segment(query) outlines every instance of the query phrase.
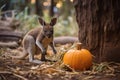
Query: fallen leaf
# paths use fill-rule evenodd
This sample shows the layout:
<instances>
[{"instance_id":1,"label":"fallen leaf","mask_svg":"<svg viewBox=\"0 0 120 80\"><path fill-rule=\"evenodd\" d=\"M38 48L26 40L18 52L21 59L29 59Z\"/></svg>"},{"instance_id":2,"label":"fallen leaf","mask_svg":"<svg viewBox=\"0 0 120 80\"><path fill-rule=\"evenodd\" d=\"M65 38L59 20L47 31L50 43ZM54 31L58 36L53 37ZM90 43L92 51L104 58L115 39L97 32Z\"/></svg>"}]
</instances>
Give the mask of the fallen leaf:
<instances>
[{"instance_id":1,"label":"fallen leaf","mask_svg":"<svg viewBox=\"0 0 120 80\"><path fill-rule=\"evenodd\" d=\"M94 78L94 76L88 76L83 79L84 80L86 80Z\"/></svg>"},{"instance_id":2,"label":"fallen leaf","mask_svg":"<svg viewBox=\"0 0 120 80\"><path fill-rule=\"evenodd\" d=\"M50 74L59 72L59 71L53 68L47 68L43 70L43 74L44 73Z\"/></svg>"},{"instance_id":3,"label":"fallen leaf","mask_svg":"<svg viewBox=\"0 0 120 80\"><path fill-rule=\"evenodd\" d=\"M35 66L33 66L29 69L35 70L33 69L38 69L39 67L39 65Z\"/></svg>"}]
</instances>

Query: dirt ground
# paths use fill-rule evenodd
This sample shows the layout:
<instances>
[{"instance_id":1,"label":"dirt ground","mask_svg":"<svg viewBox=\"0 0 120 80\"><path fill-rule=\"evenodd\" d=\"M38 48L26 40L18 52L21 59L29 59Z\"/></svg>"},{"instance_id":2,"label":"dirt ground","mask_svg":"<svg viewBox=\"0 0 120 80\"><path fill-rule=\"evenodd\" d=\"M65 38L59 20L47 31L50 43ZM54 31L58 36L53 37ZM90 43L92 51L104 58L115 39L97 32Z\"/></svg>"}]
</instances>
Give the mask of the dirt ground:
<instances>
[{"instance_id":1,"label":"dirt ground","mask_svg":"<svg viewBox=\"0 0 120 80\"><path fill-rule=\"evenodd\" d=\"M20 51L21 50L15 49L16 50L10 49L0 49L0 80L120 80L120 63L108 62L104 62L97 64L99 63L93 63L93 67L92 65L91 69L84 71L76 71L67 67L64 67L66 66L62 64L61 60L57 60L57 62L43 62L43 64L37 64L31 63L27 60L29 59L19 60L10 58L9 55L13 54L11 53L16 53ZM50 58L52 57L47 57ZM56 58L59 59L61 58Z\"/></svg>"}]
</instances>

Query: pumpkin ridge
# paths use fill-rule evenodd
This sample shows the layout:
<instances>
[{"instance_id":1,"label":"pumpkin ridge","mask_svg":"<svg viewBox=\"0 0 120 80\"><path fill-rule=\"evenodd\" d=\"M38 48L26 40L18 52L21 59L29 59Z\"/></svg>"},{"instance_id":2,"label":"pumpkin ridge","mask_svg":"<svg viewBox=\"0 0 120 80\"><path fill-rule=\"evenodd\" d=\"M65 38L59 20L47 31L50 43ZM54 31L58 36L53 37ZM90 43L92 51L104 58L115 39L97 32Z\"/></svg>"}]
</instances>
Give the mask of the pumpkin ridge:
<instances>
[{"instance_id":1,"label":"pumpkin ridge","mask_svg":"<svg viewBox=\"0 0 120 80\"><path fill-rule=\"evenodd\" d=\"M81 66L82 59L81 55L82 55L81 51L79 51L79 65L78 69L80 69L81 71L82 65Z\"/></svg>"},{"instance_id":2,"label":"pumpkin ridge","mask_svg":"<svg viewBox=\"0 0 120 80\"><path fill-rule=\"evenodd\" d=\"M74 49L73 52L71 53L72 55L71 66L73 66L72 68L76 69L75 68L75 67L74 64L75 66L75 60L74 62L75 56L74 58L75 54L72 54L73 53L76 51Z\"/></svg>"},{"instance_id":3,"label":"pumpkin ridge","mask_svg":"<svg viewBox=\"0 0 120 80\"><path fill-rule=\"evenodd\" d=\"M73 54L76 56L75 60L76 58L75 62L74 67L75 65L75 69L76 69L80 68L75 64L79 64L79 51L77 51L76 54Z\"/></svg>"},{"instance_id":4,"label":"pumpkin ridge","mask_svg":"<svg viewBox=\"0 0 120 80\"><path fill-rule=\"evenodd\" d=\"M81 70L85 70L83 69L84 67L84 58L85 60L84 56L85 56L83 52L81 51L80 50L81 56L80 55L81 58L81 62L80 67L81 65Z\"/></svg>"}]
</instances>

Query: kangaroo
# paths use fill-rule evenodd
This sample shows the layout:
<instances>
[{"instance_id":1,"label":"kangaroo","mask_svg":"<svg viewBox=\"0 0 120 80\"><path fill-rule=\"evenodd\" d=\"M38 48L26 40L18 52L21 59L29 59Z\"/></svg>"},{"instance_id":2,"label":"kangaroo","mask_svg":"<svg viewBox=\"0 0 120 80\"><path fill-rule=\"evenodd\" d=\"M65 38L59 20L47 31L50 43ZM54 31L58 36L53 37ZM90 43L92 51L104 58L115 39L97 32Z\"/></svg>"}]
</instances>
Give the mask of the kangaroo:
<instances>
[{"instance_id":1,"label":"kangaroo","mask_svg":"<svg viewBox=\"0 0 120 80\"><path fill-rule=\"evenodd\" d=\"M28 32L23 39L22 43L23 47L23 54L19 56L15 56L12 58L23 59L27 56L29 56L29 62L37 63L39 64L43 62L41 61L47 61L46 57L45 59L46 51L49 45L52 49L54 54L58 53L57 52L54 46L53 35L54 31L53 28L54 30L53 26L56 24L57 18L55 18L51 19L51 22L50 23L46 23L42 18L38 18L39 23L42 25L42 29L41 27L33 29ZM34 59L34 55L40 53L41 51L41 60Z\"/></svg>"}]
</instances>

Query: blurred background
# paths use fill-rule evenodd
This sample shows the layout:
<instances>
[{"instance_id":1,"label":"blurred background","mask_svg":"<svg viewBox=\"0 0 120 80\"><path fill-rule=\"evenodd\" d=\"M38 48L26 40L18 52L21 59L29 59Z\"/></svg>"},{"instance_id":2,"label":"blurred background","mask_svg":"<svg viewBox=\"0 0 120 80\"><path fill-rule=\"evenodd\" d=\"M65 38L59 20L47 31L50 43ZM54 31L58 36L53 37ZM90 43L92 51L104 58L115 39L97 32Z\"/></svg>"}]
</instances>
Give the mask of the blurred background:
<instances>
[{"instance_id":1,"label":"blurred background","mask_svg":"<svg viewBox=\"0 0 120 80\"><path fill-rule=\"evenodd\" d=\"M73 0L0 0L0 14L3 14L1 13L8 11L6 12L12 11L12 14L7 13L3 16L7 17L11 17L14 18L19 21L20 24L19 27L17 26L16 30L19 30L23 32L24 33L25 33L29 30L36 27L39 27L40 25L37 20L38 17L42 17L46 22L50 22L50 19L53 17L58 17L58 20L56 25L55 26L55 34L53 35L58 36L77 36L78 34L78 26L76 22L75 9L74 11L73 3L72 5Z\"/></svg>"}]
</instances>

